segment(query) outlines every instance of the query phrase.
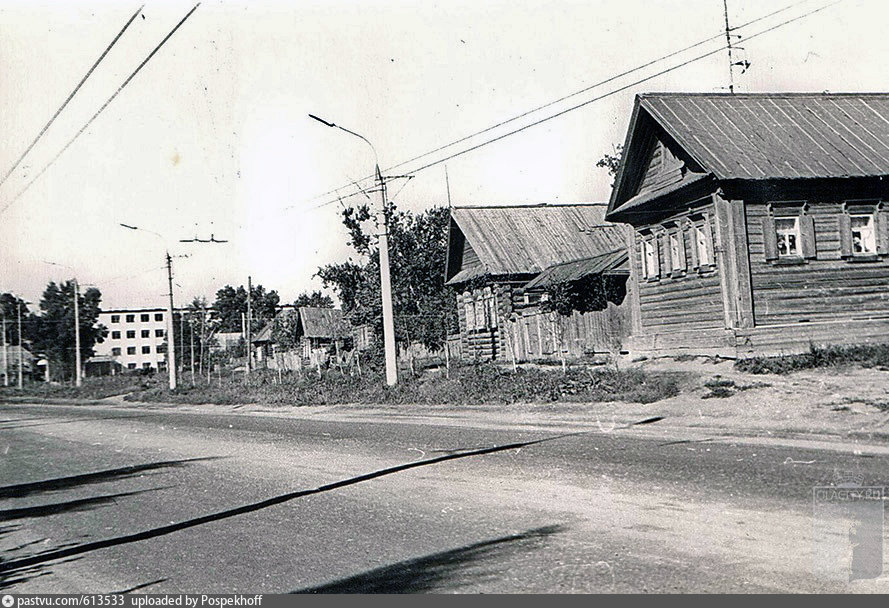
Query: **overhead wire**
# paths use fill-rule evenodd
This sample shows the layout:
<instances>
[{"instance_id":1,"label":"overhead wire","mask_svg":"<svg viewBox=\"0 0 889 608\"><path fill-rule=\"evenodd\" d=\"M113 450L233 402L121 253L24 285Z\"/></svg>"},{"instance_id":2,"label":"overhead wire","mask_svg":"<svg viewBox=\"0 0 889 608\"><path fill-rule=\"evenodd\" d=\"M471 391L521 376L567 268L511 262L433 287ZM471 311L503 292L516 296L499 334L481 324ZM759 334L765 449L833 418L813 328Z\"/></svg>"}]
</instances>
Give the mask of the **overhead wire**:
<instances>
[{"instance_id":1,"label":"overhead wire","mask_svg":"<svg viewBox=\"0 0 889 608\"><path fill-rule=\"evenodd\" d=\"M86 130L93 122L112 102L175 33L196 10L200 5L199 1L177 24L148 55L117 89L68 142L18 194L0 209L1 215L26 192Z\"/></svg>"},{"instance_id":2,"label":"overhead wire","mask_svg":"<svg viewBox=\"0 0 889 608\"><path fill-rule=\"evenodd\" d=\"M78 83L68 96L33 140L26 148L6 173L0 181L0 186L3 185L41 138L77 93L121 37L144 8L144 3L129 19L118 33Z\"/></svg>"},{"instance_id":3,"label":"overhead wire","mask_svg":"<svg viewBox=\"0 0 889 608\"><path fill-rule=\"evenodd\" d=\"M544 117L533 122L426 164L414 169L410 169L409 173L413 174L486 146L573 111L633 87L721 52L727 48L725 44L717 48L664 69L628 84L612 90L553 114ZM844 1L837 0L745 37L745 40L750 40L822 11ZM309 207L305 210L314 210L333 204L340 199L334 199ZM644 64L648 66L685 51L678 51ZM685 50L724 36L723 32L706 40L686 48ZM342 186L308 200L313 200L349 186ZM386 171L403 166L412 161L405 161L386 169ZM462 139L464 141L492 129L487 129ZM737 30L756 21L755 20L731 29ZM637 71L642 67L627 71L623 75ZM784 8L791 8L801 3L799 2ZM439 150L449 147L450 145L440 146ZM430 154L424 154L414 158L422 158ZM511 121L503 121L499 126ZM585 92L595 87L588 87ZM763 15L759 20L768 17ZM534 110L523 115L531 114Z\"/></svg>"}]
</instances>

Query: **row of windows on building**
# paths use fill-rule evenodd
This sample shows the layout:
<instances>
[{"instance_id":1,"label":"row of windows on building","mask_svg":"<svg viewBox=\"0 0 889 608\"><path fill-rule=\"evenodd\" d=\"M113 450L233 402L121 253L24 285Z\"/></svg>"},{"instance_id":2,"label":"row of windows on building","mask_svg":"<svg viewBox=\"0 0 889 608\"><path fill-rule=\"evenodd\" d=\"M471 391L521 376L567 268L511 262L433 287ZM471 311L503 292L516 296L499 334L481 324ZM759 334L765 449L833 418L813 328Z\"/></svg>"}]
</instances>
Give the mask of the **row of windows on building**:
<instances>
[{"instance_id":1,"label":"row of windows on building","mask_svg":"<svg viewBox=\"0 0 889 608\"><path fill-rule=\"evenodd\" d=\"M484 330L488 330L497 328L497 324L496 299L490 287L486 287L482 290L474 294L464 294L464 309L467 331Z\"/></svg>"},{"instance_id":2,"label":"row of windows on building","mask_svg":"<svg viewBox=\"0 0 889 608\"><path fill-rule=\"evenodd\" d=\"M663 232L656 234L650 230L640 231L642 238L642 262L641 267L643 279L652 281L661 279L663 271L667 276L678 277L686 274L690 266L692 270L705 271L714 268L714 253L711 222L707 216L693 216L690 220L684 224L677 222L668 222L663 225ZM692 259L689 261L687 251Z\"/></svg>"},{"instance_id":3,"label":"row of windows on building","mask_svg":"<svg viewBox=\"0 0 889 608\"><path fill-rule=\"evenodd\" d=\"M786 260L790 261L817 258L815 218L807 213L807 205L801 202L770 205L770 215L763 219L764 251L766 260ZM882 241L887 241L886 228L880 224L885 221L879 201L871 202L848 202L844 204L842 211L837 217L837 226L841 257L854 259L873 258L882 253L887 253L888 243Z\"/></svg>"},{"instance_id":4,"label":"row of windows on building","mask_svg":"<svg viewBox=\"0 0 889 608\"><path fill-rule=\"evenodd\" d=\"M641 230L642 278L653 282L665 276L676 278L685 275L689 269L704 271L715 268L712 217L696 215L681 223L675 221L665 223L656 234L652 229ZM802 202L770 204L768 214L763 220L764 256L766 261L778 260L791 262L817 258L815 218L807 213L807 205ZM889 224L882 226L889 221L879 202L846 203L836 221L842 258L861 259L876 259L877 255L889 253ZM689 265L687 251L691 258Z\"/></svg>"},{"instance_id":5,"label":"row of windows on building","mask_svg":"<svg viewBox=\"0 0 889 608\"><path fill-rule=\"evenodd\" d=\"M112 314L109 321L113 324L120 323L122 315L116 314ZM125 314L125 323L132 323L136 322L136 314ZM140 313L140 322L149 322L152 315L149 313ZM164 316L163 313L154 313L153 316L154 320L159 322L164 320Z\"/></svg>"},{"instance_id":6,"label":"row of windows on building","mask_svg":"<svg viewBox=\"0 0 889 608\"><path fill-rule=\"evenodd\" d=\"M112 356L122 356L122 347L112 347L111 352ZM126 355L137 355L137 347L131 346L126 348ZM152 354L152 346L141 346L141 354ZM166 345L162 344L156 347L156 353L161 354L166 353Z\"/></svg>"},{"instance_id":7,"label":"row of windows on building","mask_svg":"<svg viewBox=\"0 0 889 608\"><path fill-rule=\"evenodd\" d=\"M111 339L116 340L121 339L122 331L111 331ZM126 339L132 339L136 338L136 330L126 330ZM140 334L141 338L150 338L153 330L141 330ZM154 329L154 337L164 337L165 333L165 329Z\"/></svg>"},{"instance_id":8,"label":"row of windows on building","mask_svg":"<svg viewBox=\"0 0 889 608\"><path fill-rule=\"evenodd\" d=\"M157 362L158 371L164 371L166 368L166 363L162 361ZM149 362L143 362L141 368L147 370L152 368L152 364ZM128 363L126 367L130 370L137 369L137 363Z\"/></svg>"}]
</instances>

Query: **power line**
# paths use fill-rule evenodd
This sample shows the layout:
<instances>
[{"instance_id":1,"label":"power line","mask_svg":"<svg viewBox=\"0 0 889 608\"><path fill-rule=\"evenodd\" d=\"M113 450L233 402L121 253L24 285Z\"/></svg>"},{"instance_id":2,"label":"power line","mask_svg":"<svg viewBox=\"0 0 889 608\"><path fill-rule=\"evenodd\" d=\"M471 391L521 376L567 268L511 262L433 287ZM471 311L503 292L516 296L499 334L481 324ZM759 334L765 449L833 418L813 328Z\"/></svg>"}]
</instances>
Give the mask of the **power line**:
<instances>
[{"instance_id":1,"label":"power line","mask_svg":"<svg viewBox=\"0 0 889 608\"><path fill-rule=\"evenodd\" d=\"M77 93L82 86L139 14L144 9L144 3L129 19L123 27L75 87L38 134L6 173L0 182L0 187L4 184L10 176L20 164L25 157L31 150Z\"/></svg>"},{"instance_id":2,"label":"power line","mask_svg":"<svg viewBox=\"0 0 889 608\"><path fill-rule=\"evenodd\" d=\"M415 174L421 171L473 151L521 132L613 95L711 56L724 50L727 46L723 45L717 48L662 70L658 72L565 109L498 136L459 151L411 170L410 173ZM801 19L808 17L840 3L845 0L835 0L835 1L808 12L785 21L746 37L746 40L751 40ZM308 210L314 210L337 202L339 198L310 207Z\"/></svg>"},{"instance_id":3,"label":"power line","mask_svg":"<svg viewBox=\"0 0 889 608\"><path fill-rule=\"evenodd\" d=\"M56 161L110 104L133 79L150 60L195 11L200 5L199 1L178 23L150 53L108 99L68 142L53 159L49 161L37 175L8 203L0 210L0 215L4 212L24 194Z\"/></svg>"},{"instance_id":4,"label":"power line","mask_svg":"<svg viewBox=\"0 0 889 608\"><path fill-rule=\"evenodd\" d=\"M577 96L668 59L681 54L724 36L724 32L720 33L627 70L554 100L475 132L385 169L385 171L390 171L468 140L525 117L536 112ZM810 0L800 0L800 1L787 5L770 13L763 15L731 29L733 31L741 29L791 9ZM352 184L347 184L320 194L308 200L313 200L335 193L343 188L353 184L360 188L357 181L352 179ZM363 178L359 181L375 178L374 174Z\"/></svg>"}]
</instances>

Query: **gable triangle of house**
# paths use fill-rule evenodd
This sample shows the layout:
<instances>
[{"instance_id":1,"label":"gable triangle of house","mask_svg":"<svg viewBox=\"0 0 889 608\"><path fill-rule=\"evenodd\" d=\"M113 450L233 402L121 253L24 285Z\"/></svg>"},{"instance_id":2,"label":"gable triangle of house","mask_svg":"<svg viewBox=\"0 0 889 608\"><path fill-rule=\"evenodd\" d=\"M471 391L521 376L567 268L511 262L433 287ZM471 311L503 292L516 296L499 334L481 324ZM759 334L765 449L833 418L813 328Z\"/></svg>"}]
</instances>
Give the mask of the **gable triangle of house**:
<instances>
[{"instance_id":1,"label":"gable triangle of house","mask_svg":"<svg viewBox=\"0 0 889 608\"><path fill-rule=\"evenodd\" d=\"M652 134L647 143L647 150L643 156L645 160L642 164L641 171L634 191L636 195L659 191L664 188L680 183L689 171L688 164L677 155L675 150L678 146L665 143L666 138L658 134Z\"/></svg>"}]
</instances>

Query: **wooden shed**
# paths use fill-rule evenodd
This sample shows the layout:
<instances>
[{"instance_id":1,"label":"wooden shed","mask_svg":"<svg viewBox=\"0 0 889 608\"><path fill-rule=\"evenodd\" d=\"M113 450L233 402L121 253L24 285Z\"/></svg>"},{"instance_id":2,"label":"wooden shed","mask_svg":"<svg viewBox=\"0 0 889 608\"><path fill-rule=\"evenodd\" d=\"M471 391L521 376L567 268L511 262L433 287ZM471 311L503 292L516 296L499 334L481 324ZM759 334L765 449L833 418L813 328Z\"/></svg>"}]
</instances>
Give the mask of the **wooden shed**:
<instances>
[{"instance_id":1,"label":"wooden shed","mask_svg":"<svg viewBox=\"0 0 889 608\"><path fill-rule=\"evenodd\" d=\"M462 357L470 359L505 359L528 360L617 350L629 329L624 298L627 274L626 229L604 221L606 205L598 203L579 204L457 207L451 210L445 282L459 291L456 298ZM547 299L549 289L558 284L570 284L581 290L599 290L601 298L591 298L602 306L561 315L548 311L540 302ZM618 285L609 291L606 286Z\"/></svg>"},{"instance_id":2,"label":"wooden shed","mask_svg":"<svg viewBox=\"0 0 889 608\"><path fill-rule=\"evenodd\" d=\"M889 94L652 94L637 96L606 219L631 224L630 256L631 294L633 333L632 351L725 353L734 356L799 352L813 345L889 342L889 207Z\"/></svg>"}]
</instances>

